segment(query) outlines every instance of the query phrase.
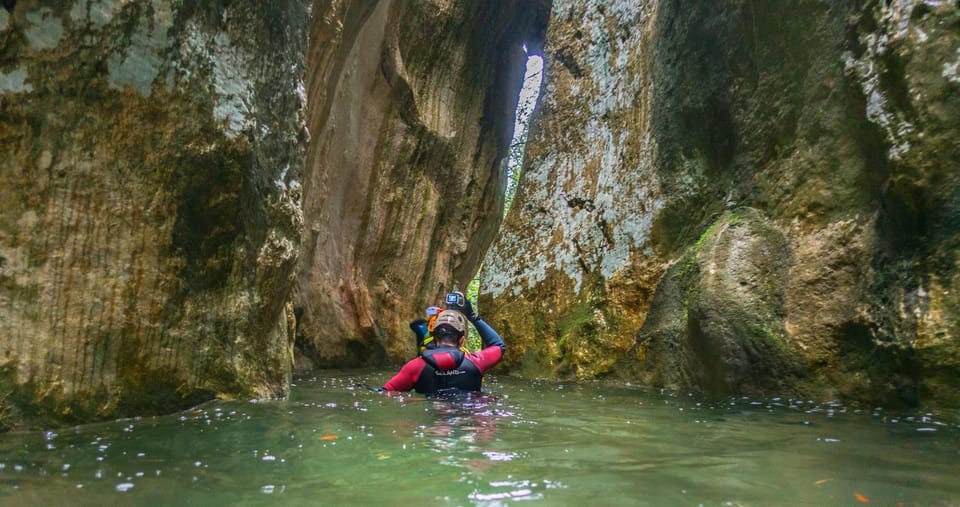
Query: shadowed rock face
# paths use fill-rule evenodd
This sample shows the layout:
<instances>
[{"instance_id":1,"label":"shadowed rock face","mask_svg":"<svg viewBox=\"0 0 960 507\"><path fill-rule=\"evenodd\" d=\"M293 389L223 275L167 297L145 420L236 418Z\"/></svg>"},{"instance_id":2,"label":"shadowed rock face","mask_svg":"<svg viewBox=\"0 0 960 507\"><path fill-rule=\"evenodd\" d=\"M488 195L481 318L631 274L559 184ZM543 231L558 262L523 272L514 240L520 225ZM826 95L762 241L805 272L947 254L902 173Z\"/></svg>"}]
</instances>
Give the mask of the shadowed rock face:
<instances>
[{"instance_id":1,"label":"shadowed rock face","mask_svg":"<svg viewBox=\"0 0 960 507\"><path fill-rule=\"evenodd\" d=\"M549 7L537 2L435 1L411 2L315 2L309 55L310 141L303 202L305 225L298 297L298 343L305 366L355 366L412 358L416 346L407 324L454 287L465 289L500 224L505 180L501 167L512 133L512 120L523 76L525 42L536 48Z\"/></svg>"},{"instance_id":2,"label":"shadowed rock face","mask_svg":"<svg viewBox=\"0 0 960 507\"><path fill-rule=\"evenodd\" d=\"M274 396L286 393L292 362L292 306L288 306L302 225L299 209L299 184L306 145L302 94L307 6L297 1L196 2L78 0L63 2L8 2L13 10L0 9L0 297L0 419L15 424L21 413L39 425L172 411L215 396Z\"/></svg>"},{"instance_id":3,"label":"shadowed rock face","mask_svg":"<svg viewBox=\"0 0 960 507\"><path fill-rule=\"evenodd\" d=\"M591 377L614 374L656 385L718 393L804 393L885 403L960 406L960 384L952 374L960 363L958 240L960 236L960 95L958 11L951 2L866 2L856 6L827 2L648 2L554 2L547 39L545 88L536 127L531 134L520 192L485 265L480 306L511 343L505 361L510 371L532 375Z\"/></svg>"}]
</instances>

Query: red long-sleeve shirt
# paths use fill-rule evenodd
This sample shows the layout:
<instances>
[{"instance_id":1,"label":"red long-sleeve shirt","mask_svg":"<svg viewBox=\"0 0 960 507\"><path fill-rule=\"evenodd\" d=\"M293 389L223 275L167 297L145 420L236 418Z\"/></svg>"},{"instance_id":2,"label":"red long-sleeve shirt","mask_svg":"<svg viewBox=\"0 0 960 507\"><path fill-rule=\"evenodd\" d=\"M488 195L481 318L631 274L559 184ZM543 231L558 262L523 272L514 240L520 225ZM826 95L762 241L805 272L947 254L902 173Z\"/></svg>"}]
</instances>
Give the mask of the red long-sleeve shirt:
<instances>
[{"instance_id":1,"label":"red long-sleeve shirt","mask_svg":"<svg viewBox=\"0 0 960 507\"><path fill-rule=\"evenodd\" d=\"M406 363L394 377L384 384L384 389L391 391L406 391L413 388L427 363L423 358L418 356ZM478 352L466 353L463 360L469 360L483 373L491 368L499 362L503 355L503 348L501 344L496 344L486 347Z\"/></svg>"}]
</instances>

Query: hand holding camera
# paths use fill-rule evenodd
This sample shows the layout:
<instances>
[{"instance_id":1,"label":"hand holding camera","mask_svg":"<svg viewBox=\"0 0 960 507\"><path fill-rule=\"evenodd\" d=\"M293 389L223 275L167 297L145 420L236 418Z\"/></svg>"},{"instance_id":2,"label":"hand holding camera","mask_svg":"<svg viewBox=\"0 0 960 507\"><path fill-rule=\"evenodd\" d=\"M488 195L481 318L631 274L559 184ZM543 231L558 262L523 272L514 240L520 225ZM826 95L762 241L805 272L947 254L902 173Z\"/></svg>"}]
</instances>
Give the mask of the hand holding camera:
<instances>
[{"instance_id":1,"label":"hand holding camera","mask_svg":"<svg viewBox=\"0 0 960 507\"><path fill-rule=\"evenodd\" d=\"M479 319L477 313L473 310L472 305L468 299L460 292L452 292L447 295L445 301L447 309L456 310L464 314L469 321L473 322Z\"/></svg>"}]
</instances>

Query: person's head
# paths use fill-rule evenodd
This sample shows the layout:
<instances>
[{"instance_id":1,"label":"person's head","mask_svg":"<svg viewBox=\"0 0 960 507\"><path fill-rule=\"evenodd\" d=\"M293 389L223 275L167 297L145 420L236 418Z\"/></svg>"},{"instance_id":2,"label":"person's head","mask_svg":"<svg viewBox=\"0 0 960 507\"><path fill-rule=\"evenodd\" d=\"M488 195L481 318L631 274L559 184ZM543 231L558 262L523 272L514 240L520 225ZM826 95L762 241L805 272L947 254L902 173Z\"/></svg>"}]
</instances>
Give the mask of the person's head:
<instances>
[{"instance_id":1,"label":"person's head","mask_svg":"<svg viewBox=\"0 0 960 507\"><path fill-rule=\"evenodd\" d=\"M440 312L434 324L433 335L438 344L446 344L459 346L464 338L466 329L466 319L460 312L453 310L445 310Z\"/></svg>"}]
</instances>

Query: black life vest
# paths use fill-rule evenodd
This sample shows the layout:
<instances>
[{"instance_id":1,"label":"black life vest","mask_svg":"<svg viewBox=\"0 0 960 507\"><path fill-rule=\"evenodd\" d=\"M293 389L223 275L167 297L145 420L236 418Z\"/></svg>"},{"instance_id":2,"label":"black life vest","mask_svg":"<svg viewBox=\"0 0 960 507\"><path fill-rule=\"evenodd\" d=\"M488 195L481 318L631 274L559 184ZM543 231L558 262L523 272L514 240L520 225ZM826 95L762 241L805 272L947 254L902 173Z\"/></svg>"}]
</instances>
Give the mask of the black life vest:
<instances>
[{"instance_id":1,"label":"black life vest","mask_svg":"<svg viewBox=\"0 0 960 507\"><path fill-rule=\"evenodd\" d=\"M413 388L419 393L425 394L434 393L441 390L455 388L468 391L480 391L482 383L482 374L475 364L466 358L464 352L457 348L448 346L442 346L437 348L424 350L420 355L426 363Z\"/></svg>"}]
</instances>

